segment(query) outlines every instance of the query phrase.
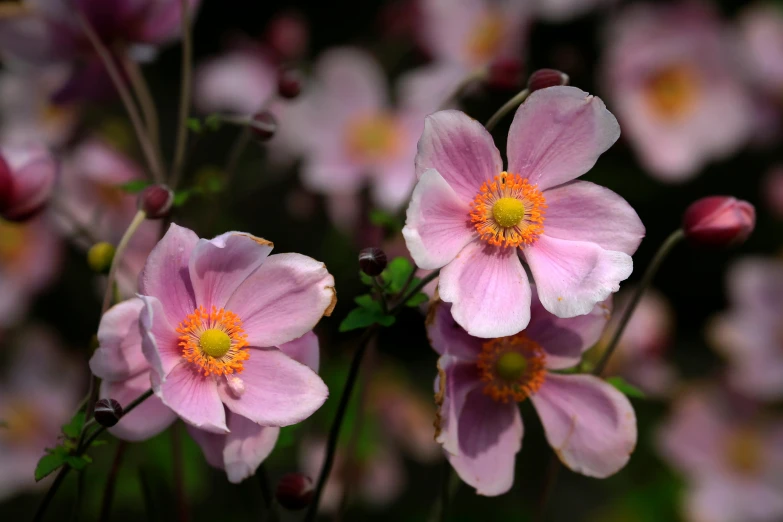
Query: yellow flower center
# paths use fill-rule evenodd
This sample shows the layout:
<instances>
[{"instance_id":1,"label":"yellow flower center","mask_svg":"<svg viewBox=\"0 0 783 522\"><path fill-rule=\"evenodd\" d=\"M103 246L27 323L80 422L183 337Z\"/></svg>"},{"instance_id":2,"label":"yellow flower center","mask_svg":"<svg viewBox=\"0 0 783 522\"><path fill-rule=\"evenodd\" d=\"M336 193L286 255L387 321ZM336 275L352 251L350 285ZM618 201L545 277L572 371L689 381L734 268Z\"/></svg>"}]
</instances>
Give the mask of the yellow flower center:
<instances>
[{"instance_id":1,"label":"yellow flower center","mask_svg":"<svg viewBox=\"0 0 783 522\"><path fill-rule=\"evenodd\" d=\"M750 428L740 428L732 433L727 439L725 454L729 465L732 469L741 474L751 475L757 473L760 469L763 462L762 445L763 444L757 431Z\"/></svg>"},{"instance_id":2,"label":"yellow flower center","mask_svg":"<svg viewBox=\"0 0 783 522\"><path fill-rule=\"evenodd\" d=\"M523 332L514 336L492 339L484 343L477 362L481 380L486 383L483 392L496 401L506 403L510 400L520 402L536 392L544 382L546 374L544 350L535 342L527 338Z\"/></svg>"},{"instance_id":3,"label":"yellow flower center","mask_svg":"<svg viewBox=\"0 0 783 522\"><path fill-rule=\"evenodd\" d=\"M244 332L240 318L234 313L213 307L211 312L207 312L204 307L199 307L184 320L180 324L176 330L180 334L179 345L182 349L183 358L201 368L206 376L211 374L218 375L225 375L243 371L243 362L249 358L250 354L247 348L247 336Z\"/></svg>"},{"instance_id":4,"label":"yellow flower center","mask_svg":"<svg viewBox=\"0 0 783 522\"><path fill-rule=\"evenodd\" d=\"M481 239L492 245L507 247L522 247L532 245L543 232L544 212L547 204L543 195L536 187L520 176L504 172L494 178L494 182L485 182L471 204L470 218Z\"/></svg>"},{"instance_id":5,"label":"yellow flower center","mask_svg":"<svg viewBox=\"0 0 783 522\"><path fill-rule=\"evenodd\" d=\"M0 219L0 263L7 264L12 264L19 260L22 256L24 251L26 231L26 225L7 222Z\"/></svg>"},{"instance_id":6,"label":"yellow flower center","mask_svg":"<svg viewBox=\"0 0 783 522\"><path fill-rule=\"evenodd\" d=\"M505 23L502 15L498 12L492 11L479 18L469 35L466 41L466 45L465 49L469 60L478 64L492 59L499 49L504 35Z\"/></svg>"},{"instance_id":7,"label":"yellow flower center","mask_svg":"<svg viewBox=\"0 0 783 522\"><path fill-rule=\"evenodd\" d=\"M663 68L651 76L647 81L645 92L648 105L656 116L665 121L674 121L679 120L690 114L695 109L699 91L699 83L697 75L691 66L679 64Z\"/></svg>"},{"instance_id":8,"label":"yellow flower center","mask_svg":"<svg viewBox=\"0 0 783 522\"><path fill-rule=\"evenodd\" d=\"M400 129L398 123L392 116L383 113L359 116L349 123L346 138L346 145L349 155L356 160L365 161L375 161L395 156L401 145Z\"/></svg>"}]
</instances>

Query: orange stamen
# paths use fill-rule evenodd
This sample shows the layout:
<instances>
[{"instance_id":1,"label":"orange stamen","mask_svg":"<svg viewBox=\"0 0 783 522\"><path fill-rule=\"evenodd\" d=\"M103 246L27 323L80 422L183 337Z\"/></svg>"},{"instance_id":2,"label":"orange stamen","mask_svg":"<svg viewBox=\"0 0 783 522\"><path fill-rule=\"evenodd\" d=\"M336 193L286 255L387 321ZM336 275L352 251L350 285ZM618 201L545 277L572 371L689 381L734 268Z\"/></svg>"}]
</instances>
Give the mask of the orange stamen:
<instances>
[{"instance_id":1,"label":"orange stamen","mask_svg":"<svg viewBox=\"0 0 783 522\"><path fill-rule=\"evenodd\" d=\"M496 401L506 403L510 400L521 402L538 390L544 382L546 374L545 363L546 357L542 348L535 342L527 338L523 332L514 336L492 339L484 343L482 351L479 355L477 364L481 380L487 383L482 391ZM524 371L515 380L509 380L500 375L498 369L498 363L502 356L509 353L516 353L524 357L526 364Z\"/></svg>"},{"instance_id":2,"label":"orange stamen","mask_svg":"<svg viewBox=\"0 0 783 522\"><path fill-rule=\"evenodd\" d=\"M213 307L210 313L203 307L199 307L184 320L180 324L176 331L181 334L179 338L179 345L182 349L182 355L184 359L197 365L204 371L204 375L225 375L243 371L243 362L249 358L247 336L244 332L241 319L234 313ZM227 334L231 342L230 347L226 353L219 357L214 357L205 352L200 345L203 333L209 330L217 330Z\"/></svg>"},{"instance_id":3,"label":"orange stamen","mask_svg":"<svg viewBox=\"0 0 783 522\"><path fill-rule=\"evenodd\" d=\"M542 193L537 189L537 185L531 185L528 180L518 175L503 172L491 182L485 182L471 204L470 218L482 240L486 241L491 245L507 247L522 247L532 245L543 232L544 213L546 208L546 201ZM512 226L503 226L497 222L493 213L493 208L497 202L504 198L514 198L523 203L525 211L524 215L519 222Z\"/></svg>"}]
</instances>

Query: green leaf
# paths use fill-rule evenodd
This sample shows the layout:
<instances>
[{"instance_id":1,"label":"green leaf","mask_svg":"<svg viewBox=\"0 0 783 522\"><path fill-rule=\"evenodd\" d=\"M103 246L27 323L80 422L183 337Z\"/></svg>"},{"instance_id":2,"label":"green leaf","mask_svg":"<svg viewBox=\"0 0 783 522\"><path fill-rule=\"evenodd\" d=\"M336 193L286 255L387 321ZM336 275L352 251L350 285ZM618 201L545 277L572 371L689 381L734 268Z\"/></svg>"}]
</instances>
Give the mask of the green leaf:
<instances>
[{"instance_id":1,"label":"green leaf","mask_svg":"<svg viewBox=\"0 0 783 522\"><path fill-rule=\"evenodd\" d=\"M374 278L360 271L359 273L360 279L365 285L369 286L373 286L375 285Z\"/></svg>"},{"instance_id":2,"label":"green leaf","mask_svg":"<svg viewBox=\"0 0 783 522\"><path fill-rule=\"evenodd\" d=\"M606 379L606 382L613 386L617 389L622 393L629 397L634 398L645 398L646 396L644 392L638 388L632 385L619 376L614 376Z\"/></svg>"},{"instance_id":3,"label":"green leaf","mask_svg":"<svg viewBox=\"0 0 783 522\"><path fill-rule=\"evenodd\" d=\"M395 294L400 292L414 270L413 266L408 259L402 257L398 257L391 260L382 275L383 280L387 285L389 292Z\"/></svg>"},{"instance_id":4,"label":"green leaf","mask_svg":"<svg viewBox=\"0 0 783 522\"><path fill-rule=\"evenodd\" d=\"M204 119L204 124L208 130L212 131L216 131L221 127L222 121L218 114L210 114Z\"/></svg>"},{"instance_id":5,"label":"green leaf","mask_svg":"<svg viewBox=\"0 0 783 522\"><path fill-rule=\"evenodd\" d=\"M118 187L125 192L133 194L139 193L144 189L152 183L146 180L135 180L119 185Z\"/></svg>"},{"instance_id":6,"label":"green leaf","mask_svg":"<svg viewBox=\"0 0 783 522\"><path fill-rule=\"evenodd\" d=\"M203 130L202 124L198 118L189 118L187 121L187 125L188 129L192 131L193 133L200 134Z\"/></svg>"},{"instance_id":7,"label":"green leaf","mask_svg":"<svg viewBox=\"0 0 783 522\"><path fill-rule=\"evenodd\" d=\"M108 441L106 440L99 439L95 439L91 444L92 447L103 446L108 444Z\"/></svg>"},{"instance_id":8,"label":"green leaf","mask_svg":"<svg viewBox=\"0 0 783 522\"><path fill-rule=\"evenodd\" d=\"M65 463L66 463L76 470L79 471L85 468L88 464L92 463L92 458L87 455L83 455L79 456L70 455L65 457Z\"/></svg>"},{"instance_id":9,"label":"green leaf","mask_svg":"<svg viewBox=\"0 0 783 522\"><path fill-rule=\"evenodd\" d=\"M176 192L174 197L173 204L174 207L181 207L187 202L191 195L191 191L187 189L184 189Z\"/></svg>"},{"instance_id":10,"label":"green leaf","mask_svg":"<svg viewBox=\"0 0 783 522\"><path fill-rule=\"evenodd\" d=\"M68 423L62 426L62 431L64 435L68 438L73 439L77 439L81 435L82 429L84 425L85 419L85 413L82 411L78 411Z\"/></svg>"},{"instance_id":11,"label":"green leaf","mask_svg":"<svg viewBox=\"0 0 783 522\"><path fill-rule=\"evenodd\" d=\"M369 218L372 224L382 227L392 232L399 232L402 228L402 224L398 218L394 215L385 211L379 209L375 209L370 212Z\"/></svg>"},{"instance_id":12,"label":"green leaf","mask_svg":"<svg viewBox=\"0 0 783 522\"><path fill-rule=\"evenodd\" d=\"M355 301L359 306L351 311L341 323L339 329L342 333L353 330L367 327L373 324L377 323L383 326L391 326L395 321L394 317L384 313L380 302L374 301L369 294L365 294L356 298Z\"/></svg>"},{"instance_id":13,"label":"green leaf","mask_svg":"<svg viewBox=\"0 0 783 522\"><path fill-rule=\"evenodd\" d=\"M47 448L46 453L39 461L36 467L34 474L36 482L40 481L64 465L69 455L66 449L61 446L57 446L54 448Z\"/></svg>"},{"instance_id":14,"label":"green leaf","mask_svg":"<svg viewBox=\"0 0 783 522\"><path fill-rule=\"evenodd\" d=\"M419 293L413 296L406 301L406 306L411 307L416 307L422 304L427 302L429 300L429 296L423 292L419 292Z\"/></svg>"}]
</instances>

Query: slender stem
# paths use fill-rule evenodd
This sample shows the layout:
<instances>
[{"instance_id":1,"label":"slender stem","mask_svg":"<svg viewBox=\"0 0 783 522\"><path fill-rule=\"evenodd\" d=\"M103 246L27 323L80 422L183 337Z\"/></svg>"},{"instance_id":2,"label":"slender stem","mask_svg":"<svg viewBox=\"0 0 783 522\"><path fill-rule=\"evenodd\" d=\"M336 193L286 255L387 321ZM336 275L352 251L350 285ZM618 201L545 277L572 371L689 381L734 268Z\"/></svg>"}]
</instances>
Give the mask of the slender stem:
<instances>
[{"instance_id":1,"label":"slender stem","mask_svg":"<svg viewBox=\"0 0 783 522\"><path fill-rule=\"evenodd\" d=\"M181 86L178 124L176 146L170 182L172 189L176 188L180 178L186 149L188 129L187 121L191 98L192 80L192 62L193 46L189 12L188 11L189 4L188 0L181 0L182 48L181 77Z\"/></svg>"},{"instance_id":2,"label":"slender stem","mask_svg":"<svg viewBox=\"0 0 783 522\"><path fill-rule=\"evenodd\" d=\"M435 270L426 276L411 290L392 308L391 312L394 313L398 312L401 307L405 305L410 299L418 294L424 287L438 276L440 272L440 269Z\"/></svg>"},{"instance_id":3,"label":"slender stem","mask_svg":"<svg viewBox=\"0 0 783 522\"><path fill-rule=\"evenodd\" d=\"M173 469L177 519L180 522L186 522L188 518L188 513L184 490L183 461L181 426L177 423L171 431L172 447L172 455L173 459L172 463Z\"/></svg>"},{"instance_id":4,"label":"slender stem","mask_svg":"<svg viewBox=\"0 0 783 522\"><path fill-rule=\"evenodd\" d=\"M149 389L131 402L123 410L123 416L127 415L131 411L151 396L153 395L153 390ZM77 451L77 455L79 455L91 446L92 442L96 439L106 430L106 426L101 426L91 434L86 440L84 445Z\"/></svg>"},{"instance_id":5,"label":"slender stem","mask_svg":"<svg viewBox=\"0 0 783 522\"><path fill-rule=\"evenodd\" d=\"M105 484L103 497L99 519L99 522L107 522L110 516L114 493L117 477L127 445L126 441L119 441L111 467Z\"/></svg>"},{"instance_id":6,"label":"slender stem","mask_svg":"<svg viewBox=\"0 0 783 522\"><path fill-rule=\"evenodd\" d=\"M228 185L238 166L242 154L251 140L251 129L245 125L237 136L232 146L228 155L224 169L224 176L225 184Z\"/></svg>"},{"instance_id":7,"label":"slender stem","mask_svg":"<svg viewBox=\"0 0 783 522\"><path fill-rule=\"evenodd\" d=\"M389 309L387 300L384 291L382 278L379 275L373 278L374 285L378 292L382 308L383 313L387 314Z\"/></svg>"},{"instance_id":8,"label":"slender stem","mask_svg":"<svg viewBox=\"0 0 783 522\"><path fill-rule=\"evenodd\" d=\"M541 494L537 516L536 518L537 522L544 522L549 502L553 494L558 478L562 466L560 461L556 454L552 452L544 480L544 488Z\"/></svg>"},{"instance_id":9,"label":"slender stem","mask_svg":"<svg viewBox=\"0 0 783 522\"><path fill-rule=\"evenodd\" d=\"M104 296L101 313L104 314L109 308L111 304L113 292L113 286L118 268L123 255L130 241L135 233L146 218L146 214L143 210L139 210L134 217L117 246L110 270L108 275L107 284L107 288Z\"/></svg>"},{"instance_id":10,"label":"slender stem","mask_svg":"<svg viewBox=\"0 0 783 522\"><path fill-rule=\"evenodd\" d=\"M501 119L515 108L524 102L529 95L530 94L528 89L524 89L504 104L496 113L491 116L485 125L487 131L491 132Z\"/></svg>"},{"instance_id":11,"label":"slender stem","mask_svg":"<svg viewBox=\"0 0 783 522\"><path fill-rule=\"evenodd\" d=\"M95 49L120 96L129 116L143 153L153 177L158 182L162 182L163 176L160 161L156 154L148 135L146 133L138 109L110 52L103 43L93 27L81 11L77 11L77 16L84 32Z\"/></svg>"},{"instance_id":12,"label":"slender stem","mask_svg":"<svg viewBox=\"0 0 783 522\"><path fill-rule=\"evenodd\" d=\"M71 515L71 520L78 521L80 517L82 506L85 482L86 468L77 474L77 486L76 497L74 502L73 509Z\"/></svg>"},{"instance_id":13,"label":"slender stem","mask_svg":"<svg viewBox=\"0 0 783 522\"><path fill-rule=\"evenodd\" d=\"M159 125L159 119L155 103L147 83L138 64L132 60L125 54L123 60L125 70L128 77L129 78L145 120L148 135L158 157L162 157L160 146Z\"/></svg>"},{"instance_id":14,"label":"slender stem","mask_svg":"<svg viewBox=\"0 0 783 522\"><path fill-rule=\"evenodd\" d=\"M659 248L637 287L631 300L625 309L617 327L605 351L593 370L594 375L600 376L616 348L624 330L629 322L636 307L639 303L644 292L651 284L662 263L671 251L684 237L684 233L682 229L678 229L669 236Z\"/></svg>"}]
</instances>

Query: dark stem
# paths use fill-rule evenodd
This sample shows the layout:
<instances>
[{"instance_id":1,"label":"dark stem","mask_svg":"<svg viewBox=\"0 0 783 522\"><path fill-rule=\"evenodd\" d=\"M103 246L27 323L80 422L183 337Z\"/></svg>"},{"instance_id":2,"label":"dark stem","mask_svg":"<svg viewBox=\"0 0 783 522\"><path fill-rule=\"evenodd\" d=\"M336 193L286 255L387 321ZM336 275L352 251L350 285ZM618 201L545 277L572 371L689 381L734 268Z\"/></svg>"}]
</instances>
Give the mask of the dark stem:
<instances>
[{"instance_id":1,"label":"dark stem","mask_svg":"<svg viewBox=\"0 0 783 522\"><path fill-rule=\"evenodd\" d=\"M557 455L553 452L550 458L545 477L544 488L541 494L539 506L536 518L537 522L543 522L546 516L549 503L554 491L562 465Z\"/></svg>"},{"instance_id":2,"label":"dark stem","mask_svg":"<svg viewBox=\"0 0 783 522\"><path fill-rule=\"evenodd\" d=\"M188 513L187 504L184 491L183 458L181 429L181 425L178 423L173 426L171 432L173 467L173 474L176 504L177 520L180 522L186 522L188 518Z\"/></svg>"},{"instance_id":3,"label":"dark stem","mask_svg":"<svg viewBox=\"0 0 783 522\"><path fill-rule=\"evenodd\" d=\"M146 516L146 521L151 522L157 519L157 513L152 489L150 485L148 476L142 467L138 469L138 477L144 501Z\"/></svg>"},{"instance_id":4,"label":"dark stem","mask_svg":"<svg viewBox=\"0 0 783 522\"><path fill-rule=\"evenodd\" d=\"M241 156L251 139L251 131L249 127L245 126L239 133L231 147L226 162L224 169L224 180L226 185L229 184L238 166Z\"/></svg>"},{"instance_id":5,"label":"dark stem","mask_svg":"<svg viewBox=\"0 0 783 522\"><path fill-rule=\"evenodd\" d=\"M77 486L76 497L74 502L73 509L71 515L71 520L76 521L80 520L80 516L82 505L83 496L84 490L86 469L77 474Z\"/></svg>"},{"instance_id":6,"label":"dark stem","mask_svg":"<svg viewBox=\"0 0 783 522\"><path fill-rule=\"evenodd\" d=\"M433 280L439 275L440 269L439 269L432 272L426 276L410 291L396 304L391 311L394 313L398 312L400 308L404 306L410 299L418 294L429 283Z\"/></svg>"},{"instance_id":7,"label":"dark stem","mask_svg":"<svg viewBox=\"0 0 783 522\"><path fill-rule=\"evenodd\" d=\"M275 500L272 491L271 483L265 465L262 463L257 470L255 475L260 487L262 499L263 499L265 508L268 515L268 521L273 522L279 520Z\"/></svg>"},{"instance_id":8,"label":"dark stem","mask_svg":"<svg viewBox=\"0 0 783 522\"><path fill-rule=\"evenodd\" d=\"M191 31L188 0L181 0L182 57L181 62L181 84L178 127L177 128L176 146L172 169L171 178L169 184L173 191L178 184L182 171L187 142L188 130L187 121L191 98L192 82L192 64L193 44Z\"/></svg>"},{"instance_id":9,"label":"dark stem","mask_svg":"<svg viewBox=\"0 0 783 522\"><path fill-rule=\"evenodd\" d=\"M388 304L384 290L383 281L380 276L375 276L373 279L374 285L378 293L379 298L381 303L383 313L387 314L389 309Z\"/></svg>"},{"instance_id":10,"label":"dark stem","mask_svg":"<svg viewBox=\"0 0 783 522\"><path fill-rule=\"evenodd\" d=\"M438 520L441 522L446 522L451 495L451 482L452 472L450 463L446 460L444 464L444 469L442 474L440 495L441 493L439 516Z\"/></svg>"},{"instance_id":11,"label":"dark stem","mask_svg":"<svg viewBox=\"0 0 783 522\"><path fill-rule=\"evenodd\" d=\"M123 53L123 65L137 99L146 124L148 135L158 157L162 157L160 146L159 119L156 106L153 97L139 65L128 57L127 53Z\"/></svg>"},{"instance_id":12,"label":"dark stem","mask_svg":"<svg viewBox=\"0 0 783 522\"><path fill-rule=\"evenodd\" d=\"M120 441L117 446L114 458L106 481L100 514L99 522L107 522L110 517L111 510L117 477L127 445L125 441Z\"/></svg>"},{"instance_id":13,"label":"dark stem","mask_svg":"<svg viewBox=\"0 0 783 522\"><path fill-rule=\"evenodd\" d=\"M494 128L502 119L506 115L518 106L521 105L530 94L528 89L524 89L508 101L489 118L485 125L486 131L491 132Z\"/></svg>"}]
</instances>

